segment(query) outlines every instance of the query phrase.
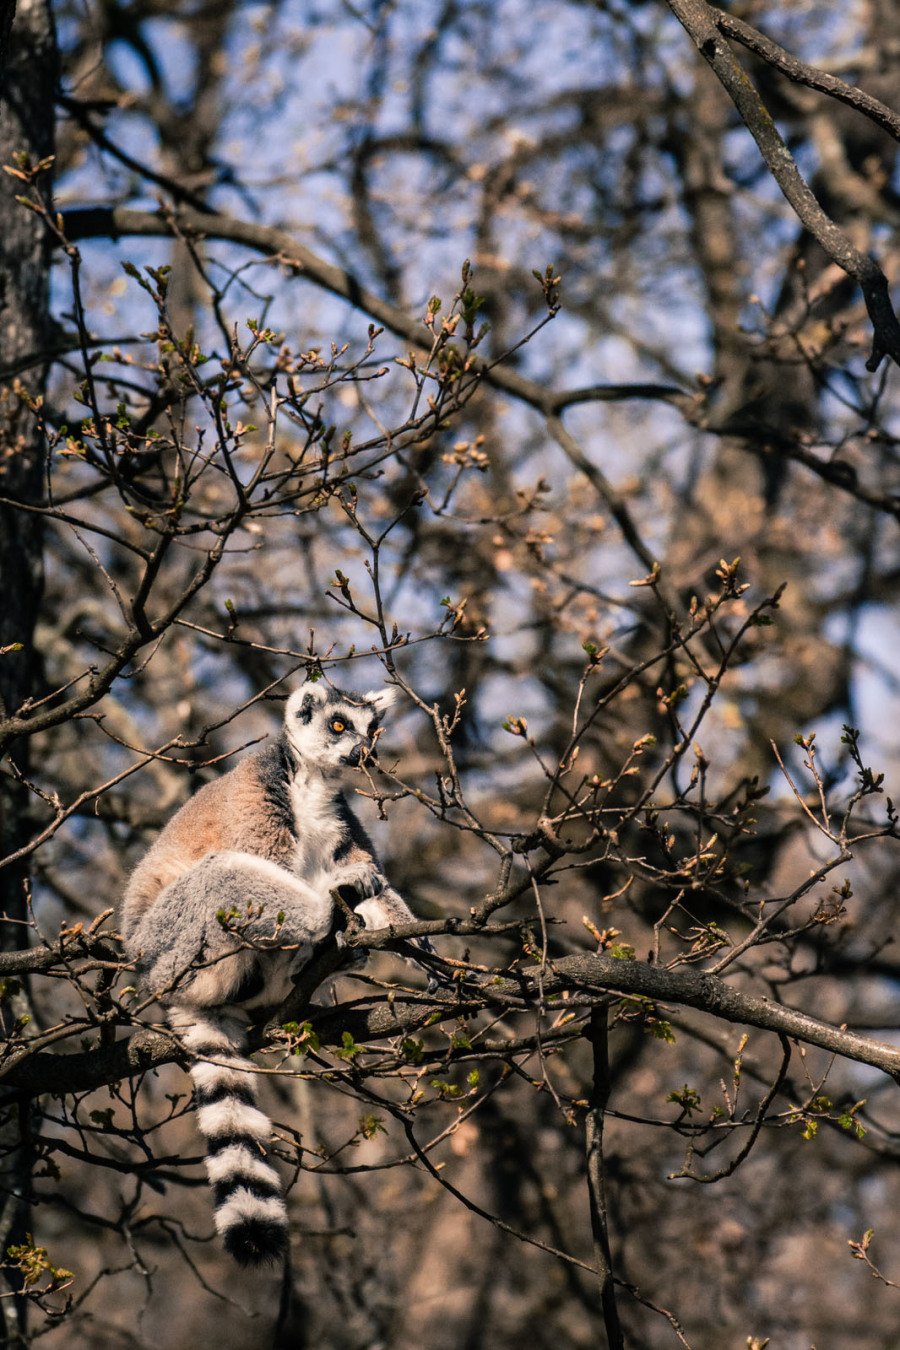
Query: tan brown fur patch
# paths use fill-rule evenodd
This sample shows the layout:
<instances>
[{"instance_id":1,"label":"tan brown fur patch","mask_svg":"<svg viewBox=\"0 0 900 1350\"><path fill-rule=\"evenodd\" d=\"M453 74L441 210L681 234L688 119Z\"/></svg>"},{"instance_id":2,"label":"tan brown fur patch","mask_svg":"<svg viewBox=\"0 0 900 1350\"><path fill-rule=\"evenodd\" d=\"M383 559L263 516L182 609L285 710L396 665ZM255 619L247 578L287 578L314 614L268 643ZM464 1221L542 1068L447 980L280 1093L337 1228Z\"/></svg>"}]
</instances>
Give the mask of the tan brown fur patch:
<instances>
[{"instance_id":1,"label":"tan brown fur patch","mask_svg":"<svg viewBox=\"0 0 900 1350\"><path fill-rule=\"evenodd\" d=\"M211 852L234 850L261 856L290 868L296 848L296 839L287 824L268 808L263 777L264 750L249 756L223 777L204 786L186 802L168 823L132 873L123 901L123 924L127 935L133 930L164 888Z\"/></svg>"}]
</instances>

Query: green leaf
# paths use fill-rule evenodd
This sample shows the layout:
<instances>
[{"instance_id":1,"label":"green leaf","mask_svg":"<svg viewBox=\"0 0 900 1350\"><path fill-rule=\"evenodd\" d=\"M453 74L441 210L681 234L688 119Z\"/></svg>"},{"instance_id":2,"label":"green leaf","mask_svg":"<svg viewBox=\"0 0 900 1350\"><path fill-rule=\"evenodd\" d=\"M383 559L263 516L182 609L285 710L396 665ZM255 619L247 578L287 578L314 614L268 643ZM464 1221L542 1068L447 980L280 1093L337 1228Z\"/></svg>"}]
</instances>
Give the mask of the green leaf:
<instances>
[{"instance_id":1,"label":"green leaf","mask_svg":"<svg viewBox=\"0 0 900 1350\"><path fill-rule=\"evenodd\" d=\"M462 1088L458 1085L449 1083L439 1079L435 1078L430 1081L430 1085L437 1090L442 1098L454 1099L462 1096Z\"/></svg>"},{"instance_id":2,"label":"green leaf","mask_svg":"<svg viewBox=\"0 0 900 1350\"><path fill-rule=\"evenodd\" d=\"M387 1133L386 1128L382 1122L381 1118L374 1115L368 1115L362 1117L359 1122L359 1129L365 1139L371 1139L378 1133Z\"/></svg>"},{"instance_id":3,"label":"green leaf","mask_svg":"<svg viewBox=\"0 0 900 1350\"><path fill-rule=\"evenodd\" d=\"M357 1046L353 1039L352 1034L345 1030L342 1034L342 1047L333 1051L337 1058L345 1060L352 1061L355 1057L361 1053L361 1047Z\"/></svg>"}]
</instances>

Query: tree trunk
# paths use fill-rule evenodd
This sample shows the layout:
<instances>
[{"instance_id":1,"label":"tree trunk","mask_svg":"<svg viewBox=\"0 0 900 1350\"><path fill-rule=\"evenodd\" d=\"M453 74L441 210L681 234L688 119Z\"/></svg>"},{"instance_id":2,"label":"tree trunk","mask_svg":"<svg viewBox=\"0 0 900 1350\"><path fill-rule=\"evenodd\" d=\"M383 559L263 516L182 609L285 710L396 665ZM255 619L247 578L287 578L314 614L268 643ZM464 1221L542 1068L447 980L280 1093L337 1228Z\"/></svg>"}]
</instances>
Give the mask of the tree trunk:
<instances>
[{"instance_id":1,"label":"tree trunk","mask_svg":"<svg viewBox=\"0 0 900 1350\"><path fill-rule=\"evenodd\" d=\"M17 195L33 195L36 189L6 172L0 174L0 368L10 373L0 388L0 499L39 501L42 493L44 449L39 427L26 399L43 394L47 373L46 353L49 331L49 279L52 242L42 217L16 202ZM47 0L21 0L17 8L8 0L0 0L0 164L23 168L22 154L31 166L53 154L57 56L54 27ZM41 517L0 502L0 717L16 712L35 691L40 671L33 637L43 582ZM27 1103L20 1103L7 1114L0 1099L0 1253L25 1239L28 1225L30 1182ZM27 910L24 868L12 866L0 871L0 948L25 946ZM0 856L6 857L26 842L28 794L4 768L0 781ZM3 1346L24 1344L24 1299L0 1299ZM24 987L0 1002L0 1026L5 1034L13 1020L28 1014L28 990ZM21 774L28 775L28 744L24 741L14 745L9 758ZM43 173L36 190L50 195L50 172Z\"/></svg>"}]
</instances>

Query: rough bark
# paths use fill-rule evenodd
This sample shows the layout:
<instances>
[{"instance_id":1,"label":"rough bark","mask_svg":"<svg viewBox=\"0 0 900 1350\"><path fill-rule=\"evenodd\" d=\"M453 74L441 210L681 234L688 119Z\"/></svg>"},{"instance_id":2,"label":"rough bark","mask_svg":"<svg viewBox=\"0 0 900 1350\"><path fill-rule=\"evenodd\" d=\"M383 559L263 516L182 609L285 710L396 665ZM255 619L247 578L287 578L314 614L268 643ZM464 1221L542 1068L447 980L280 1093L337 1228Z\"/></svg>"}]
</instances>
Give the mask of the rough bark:
<instances>
[{"instance_id":1,"label":"rough bark","mask_svg":"<svg viewBox=\"0 0 900 1350\"><path fill-rule=\"evenodd\" d=\"M57 59L53 20L46 0L20 0L18 7L5 3L0 14L0 61L6 60L0 76L0 163L24 170L53 155ZM16 201L17 196L49 193L49 170L33 186L6 172L0 174L0 343L4 365L13 365L46 349L49 335L49 282L51 243L43 218ZM40 516L0 506L0 709L5 713L16 711L35 693L40 667L34 647L34 630L42 589L42 525ZM42 363L31 366L21 383L16 380L0 389L0 496L35 501L42 492L43 450L39 428L28 401L42 395L48 367ZM28 1103L20 1103L17 1110L1 1118L3 1168L0 1183L0 1252L24 1240L28 1225L30 1159ZM0 946L6 951L22 945L26 912L26 877L22 869L11 867L0 873ZM0 854L18 851L27 836L28 795L5 766L0 782ZM24 1344L24 1300L9 1298L0 1301L3 1345ZM13 1020L29 1015L27 987L22 984L0 1007L4 1033ZM17 773L28 774L27 742L14 745L8 758Z\"/></svg>"}]
</instances>

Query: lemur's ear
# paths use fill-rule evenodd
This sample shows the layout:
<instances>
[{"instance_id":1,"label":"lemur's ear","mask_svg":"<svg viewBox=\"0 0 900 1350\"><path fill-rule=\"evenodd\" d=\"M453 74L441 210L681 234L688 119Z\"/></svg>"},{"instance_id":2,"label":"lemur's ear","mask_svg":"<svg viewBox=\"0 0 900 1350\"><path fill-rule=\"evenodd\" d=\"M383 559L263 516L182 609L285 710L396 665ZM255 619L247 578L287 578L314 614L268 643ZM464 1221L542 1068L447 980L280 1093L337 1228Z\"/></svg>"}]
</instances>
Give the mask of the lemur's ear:
<instances>
[{"instance_id":1,"label":"lemur's ear","mask_svg":"<svg viewBox=\"0 0 900 1350\"><path fill-rule=\"evenodd\" d=\"M308 681L299 689L294 691L288 699L285 710L285 721L296 719L303 723L307 723L311 720L314 709L317 703L324 702L328 694L328 686L322 681L314 683Z\"/></svg>"},{"instance_id":2,"label":"lemur's ear","mask_svg":"<svg viewBox=\"0 0 900 1350\"><path fill-rule=\"evenodd\" d=\"M375 707L380 716L395 703L398 693L397 689L393 687L384 687L378 690L369 691L363 695L364 700Z\"/></svg>"}]
</instances>

